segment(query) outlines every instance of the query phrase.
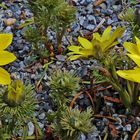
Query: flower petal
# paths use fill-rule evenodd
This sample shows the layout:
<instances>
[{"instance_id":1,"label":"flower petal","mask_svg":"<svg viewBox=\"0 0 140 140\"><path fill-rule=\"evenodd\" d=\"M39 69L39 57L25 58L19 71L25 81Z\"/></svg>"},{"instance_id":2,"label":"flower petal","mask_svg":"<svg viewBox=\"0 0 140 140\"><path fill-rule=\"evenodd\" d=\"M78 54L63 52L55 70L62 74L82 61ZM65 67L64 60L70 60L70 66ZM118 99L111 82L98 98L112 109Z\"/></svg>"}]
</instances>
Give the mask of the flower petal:
<instances>
[{"instance_id":1,"label":"flower petal","mask_svg":"<svg viewBox=\"0 0 140 140\"><path fill-rule=\"evenodd\" d=\"M140 68L140 56L139 55L131 54L126 54L137 64Z\"/></svg>"},{"instance_id":2,"label":"flower petal","mask_svg":"<svg viewBox=\"0 0 140 140\"><path fill-rule=\"evenodd\" d=\"M5 51L0 51L0 66L2 66L10 63L14 61L15 59L16 61L16 59L15 55L9 52Z\"/></svg>"},{"instance_id":3,"label":"flower petal","mask_svg":"<svg viewBox=\"0 0 140 140\"><path fill-rule=\"evenodd\" d=\"M67 48L71 51L75 52L79 52L81 48L82 50L82 47L80 46L70 46Z\"/></svg>"},{"instance_id":4,"label":"flower petal","mask_svg":"<svg viewBox=\"0 0 140 140\"><path fill-rule=\"evenodd\" d=\"M82 56L80 55L73 55L67 58L70 60L70 61L78 59Z\"/></svg>"},{"instance_id":5,"label":"flower petal","mask_svg":"<svg viewBox=\"0 0 140 140\"><path fill-rule=\"evenodd\" d=\"M136 48L136 44L134 44L130 42L124 42L123 47L124 45L124 47L127 51L128 52L134 54L138 54L138 50Z\"/></svg>"},{"instance_id":6,"label":"flower petal","mask_svg":"<svg viewBox=\"0 0 140 140\"><path fill-rule=\"evenodd\" d=\"M5 34L0 34L0 51L6 49L12 42L13 35L11 34L7 34L9 33Z\"/></svg>"},{"instance_id":7,"label":"flower petal","mask_svg":"<svg viewBox=\"0 0 140 140\"><path fill-rule=\"evenodd\" d=\"M82 46L83 47L86 49L92 49L93 47L91 42L86 39L82 37L78 37L78 40L79 42Z\"/></svg>"},{"instance_id":8,"label":"flower petal","mask_svg":"<svg viewBox=\"0 0 140 140\"><path fill-rule=\"evenodd\" d=\"M119 43L118 41L112 42L108 40L108 41L103 42L102 49L103 53L104 52L111 48Z\"/></svg>"},{"instance_id":9,"label":"flower petal","mask_svg":"<svg viewBox=\"0 0 140 140\"><path fill-rule=\"evenodd\" d=\"M117 73L119 76L125 79L135 82L140 83L140 68L136 67L138 68L136 68L133 70L118 70Z\"/></svg>"},{"instance_id":10,"label":"flower petal","mask_svg":"<svg viewBox=\"0 0 140 140\"><path fill-rule=\"evenodd\" d=\"M119 27L117 28L116 29L112 34L110 39L111 39L113 43L114 41L122 36L125 30L125 28Z\"/></svg>"},{"instance_id":11,"label":"flower petal","mask_svg":"<svg viewBox=\"0 0 140 140\"><path fill-rule=\"evenodd\" d=\"M7 71L0 67L0 84L5 85L7 85L11 83L10 75Z\"/></svg>"},{"instance_id":12,"label":"flower petal","mask_svg":"<svg viewBox=\"0 0 140 140\"><path fill-rule=\"evenodd\" d=\"M101 42L101 37L99 33L93 33L93 37L92 42L95 40L99 40L97 41Z\"/></svg>"},{"instance_id":13,"label":"flower petal","mask_svg":"<svg viewBox=\"0 0 140 140\"><path fill-rule=\"evenodd\" d=\"M139 39L136 37L135 36L136 41L138 54L140 55L140 39Z\"/></svg>"},{"instance_id":14,"label":"flower petal","mask_svg":"<svg viewBox=\"0 0 140 140\"><path fill-rule=\"evenodd\" d=\"M108 40L110 38L111 32L111 28L112 30L111 26L110 26L106 28L102 35L102 41Z\"/></svg>"}]
</instances>

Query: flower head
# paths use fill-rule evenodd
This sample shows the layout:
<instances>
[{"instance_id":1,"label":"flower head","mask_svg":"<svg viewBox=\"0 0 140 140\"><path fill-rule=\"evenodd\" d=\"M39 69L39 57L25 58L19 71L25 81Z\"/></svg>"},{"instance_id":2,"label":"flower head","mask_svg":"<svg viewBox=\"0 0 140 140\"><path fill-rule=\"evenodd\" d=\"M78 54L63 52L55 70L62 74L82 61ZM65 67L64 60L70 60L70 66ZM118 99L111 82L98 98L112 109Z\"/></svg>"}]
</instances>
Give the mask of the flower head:
<instances>
[{"instance_id":1,"label":"flower head","mask_svg":"<svg viewBox=\"0 0 140 140\"><path fill-rule=\"evenodd\" d=\"M3 66L12 62L16 59L15 55L5 50L11 43L12 41L13 35L11 34L0 34L0 66ZM10 74L4 69L0 67L0 84L7 85L11 83Z\"/></svg>"},{"instance_id":2,"label":"flower head","mask_svg":"<svg viewBox=\"0 0 140 140\"><path fill-rule=\"evenodd\" d=\"M136 40L136 44L128 42L126 42L125 41L124 46L128 53L126 54L137 64L137 68L136 66L133 70L118 70L117 73L119 76L123 78L131 81L140 83L140 39L139 39L136 37L135 36Z\"/></svg>"},{"instance_id":3,"label":"flower head","mask_svg":"<svg viewBox=\"0 0 140 140\"><path fill-rule=\"evenodd\" d=\"M117 40L120 36L121 37L124 31L124 28L118 28L113 32L111 32L111 26L110 26L103 32L102 37L99 33L95 33L94 32L93 37L91 42L86 39L82 37L78 37L78 40L80 44L80 46L71 46L67 48L72 52L69 52L68 55L70 55L69 59L72 60L73 60L83 57L88 58L86 57L92 56L98 59L102 57L106 51L114 46L119 43Z\"/></svg>"},{"instance_id":4,"label":"flower head","mask_svg":"<svg viewBox=\"0 0 140 140\"><path fill-rule=\"evenodd\" d=\"M69 52L68 55L72 55L68 58L71 60L74 60L80 58L81 57L85 57L86 58L90 56L94 56L93 55L95 51L94 52L94 48L91 42L86 39L82 37L78 37L78 42L82 45L80 46L71 46L67 48L72 52Z\"/></svg>"}]
</instances>

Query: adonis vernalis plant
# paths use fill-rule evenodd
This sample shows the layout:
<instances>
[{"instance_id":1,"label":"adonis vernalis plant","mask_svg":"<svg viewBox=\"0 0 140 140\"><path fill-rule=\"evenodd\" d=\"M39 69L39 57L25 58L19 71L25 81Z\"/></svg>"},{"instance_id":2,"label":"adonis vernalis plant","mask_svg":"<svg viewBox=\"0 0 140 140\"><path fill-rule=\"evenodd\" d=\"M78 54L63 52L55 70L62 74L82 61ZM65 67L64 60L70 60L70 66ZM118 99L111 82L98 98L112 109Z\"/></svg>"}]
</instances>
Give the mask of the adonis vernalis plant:
<instances>
[{"instance_id":1,"label":"adonis vernalis plant","mask_svg":"<svg viewBox=\"0 0 140 140\"><path fill-rule=\"evenodd\" d=\"M69 60L74 60L80 58L87 58L92 57L98 60L98 61L101 65L101 67L108 73L101 73L103 77L105 77L108 82L114 87L114 89L118 91L121 99L126 108L127 108L131 109L136 107L139 103L139 94L140 72L140 41L136 36L136 44L130 43L131 42L126 42L125 41L124 46L128 53L127 54L136 64L137 65L133 70L120 70L116 71L116 65L118 60L114 58L120 57L120 58L122 62L124 58L126 59L126 57L123 57L118 53L112 53L113 50L111 48L117 44L120 43L116 40L120 37L121 37L124 31L124 28L118 28L113 32L111 32L111 27L109 27L103 32L102 36L98 33L94 33L91 42L84 38L80 37L78 39L79 43L80 41L81 46L71 46L67 48L72 52L67 53L70 55ZM120 81L118 76L119 76L125 79L126 86L124 89L124 87ZM127 60L126 62L131 63L131 60ZM127 68L128 69L130 68L128 64L126 64ZM122 65L118 66L122 68Z\"/></svg>"},{"instance_id":2,"label":"adonis vernalis plant","mask_svg":"<svg viewBox=\"0 0 140 140\"><path fill-rule=\"evenodd\" d=\"M82 37L78 37L78 40L80 44L80 46L75 46L73 45L68 47L68 48L71 52L68 53L69 56L70 54L69 60L74 60L82 57L86 58L90 57L90 56L95 58L98 59L102 58L106 51L107 51L114 46L119 43L117 40L118 38L122 36L124 32L124 28L119 28L121 27L117 28L114 32L111 32L112 29L110 25L103 33L102 36L98 33L94 33L91 42L88 40Z\"/></svg>"},{"instance_id":3,"label":"adonis vernalis plant","mask_svg":"<svg viewBox=\"0 0 140 140\"><path fill-rule=\"evenodd\" d=\"M13 35L11 34L0 34L0 84L5 85L7 85L11 83L10 75L6 70L1 67L2 66L3 66L12 62L16 59L15 55L5 50L12 42Z\"/></svg>"}]
</instances>

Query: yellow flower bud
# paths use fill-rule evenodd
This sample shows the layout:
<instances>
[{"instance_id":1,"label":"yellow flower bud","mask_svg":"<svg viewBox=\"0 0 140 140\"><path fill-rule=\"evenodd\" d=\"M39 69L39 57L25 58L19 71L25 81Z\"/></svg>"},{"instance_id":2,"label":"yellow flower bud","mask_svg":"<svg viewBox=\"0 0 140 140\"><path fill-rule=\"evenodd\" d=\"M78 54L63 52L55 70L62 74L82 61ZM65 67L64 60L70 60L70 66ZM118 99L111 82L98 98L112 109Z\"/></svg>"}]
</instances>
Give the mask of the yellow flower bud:
<instances>
[{"instance_id":1,"label":"yellow flower bud","mask_svg":"<svg viewBox=\"0 0 140 140\"><path fill-rule=\"evenodd\" d=\"M19 80L15 80L17 81L12 81L12 82L9 86L8 84L8 88L6 94L4 96L4 100L9 106L14 107L19 105L24 101L25 97L24 90L23 92L24 87L23 83Z\"/></svg>"}]
</instances>

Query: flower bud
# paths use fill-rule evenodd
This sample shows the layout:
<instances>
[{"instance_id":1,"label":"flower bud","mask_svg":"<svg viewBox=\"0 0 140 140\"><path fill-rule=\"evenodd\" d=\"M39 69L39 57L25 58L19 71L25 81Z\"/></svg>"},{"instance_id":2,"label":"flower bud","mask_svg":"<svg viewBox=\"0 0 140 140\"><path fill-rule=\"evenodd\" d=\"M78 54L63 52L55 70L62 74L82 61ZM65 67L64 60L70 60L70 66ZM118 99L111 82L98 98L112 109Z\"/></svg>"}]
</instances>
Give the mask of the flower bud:
<instances>
[{"instance_id":1,"label":"flower bud","mask_svg":"<svg viewBox=\"0 0 140 140\"><path fill-rule=\"evenodd\" d=\"M13 82L9 85L8 86L6 93L4 95L4 100L9 106L14 107L19 105L24 101L25 97L24 90L23 92L24 87L23 83L19 80L15 80L17 81L11 81Z\"/></svg>"}]
</instances>

